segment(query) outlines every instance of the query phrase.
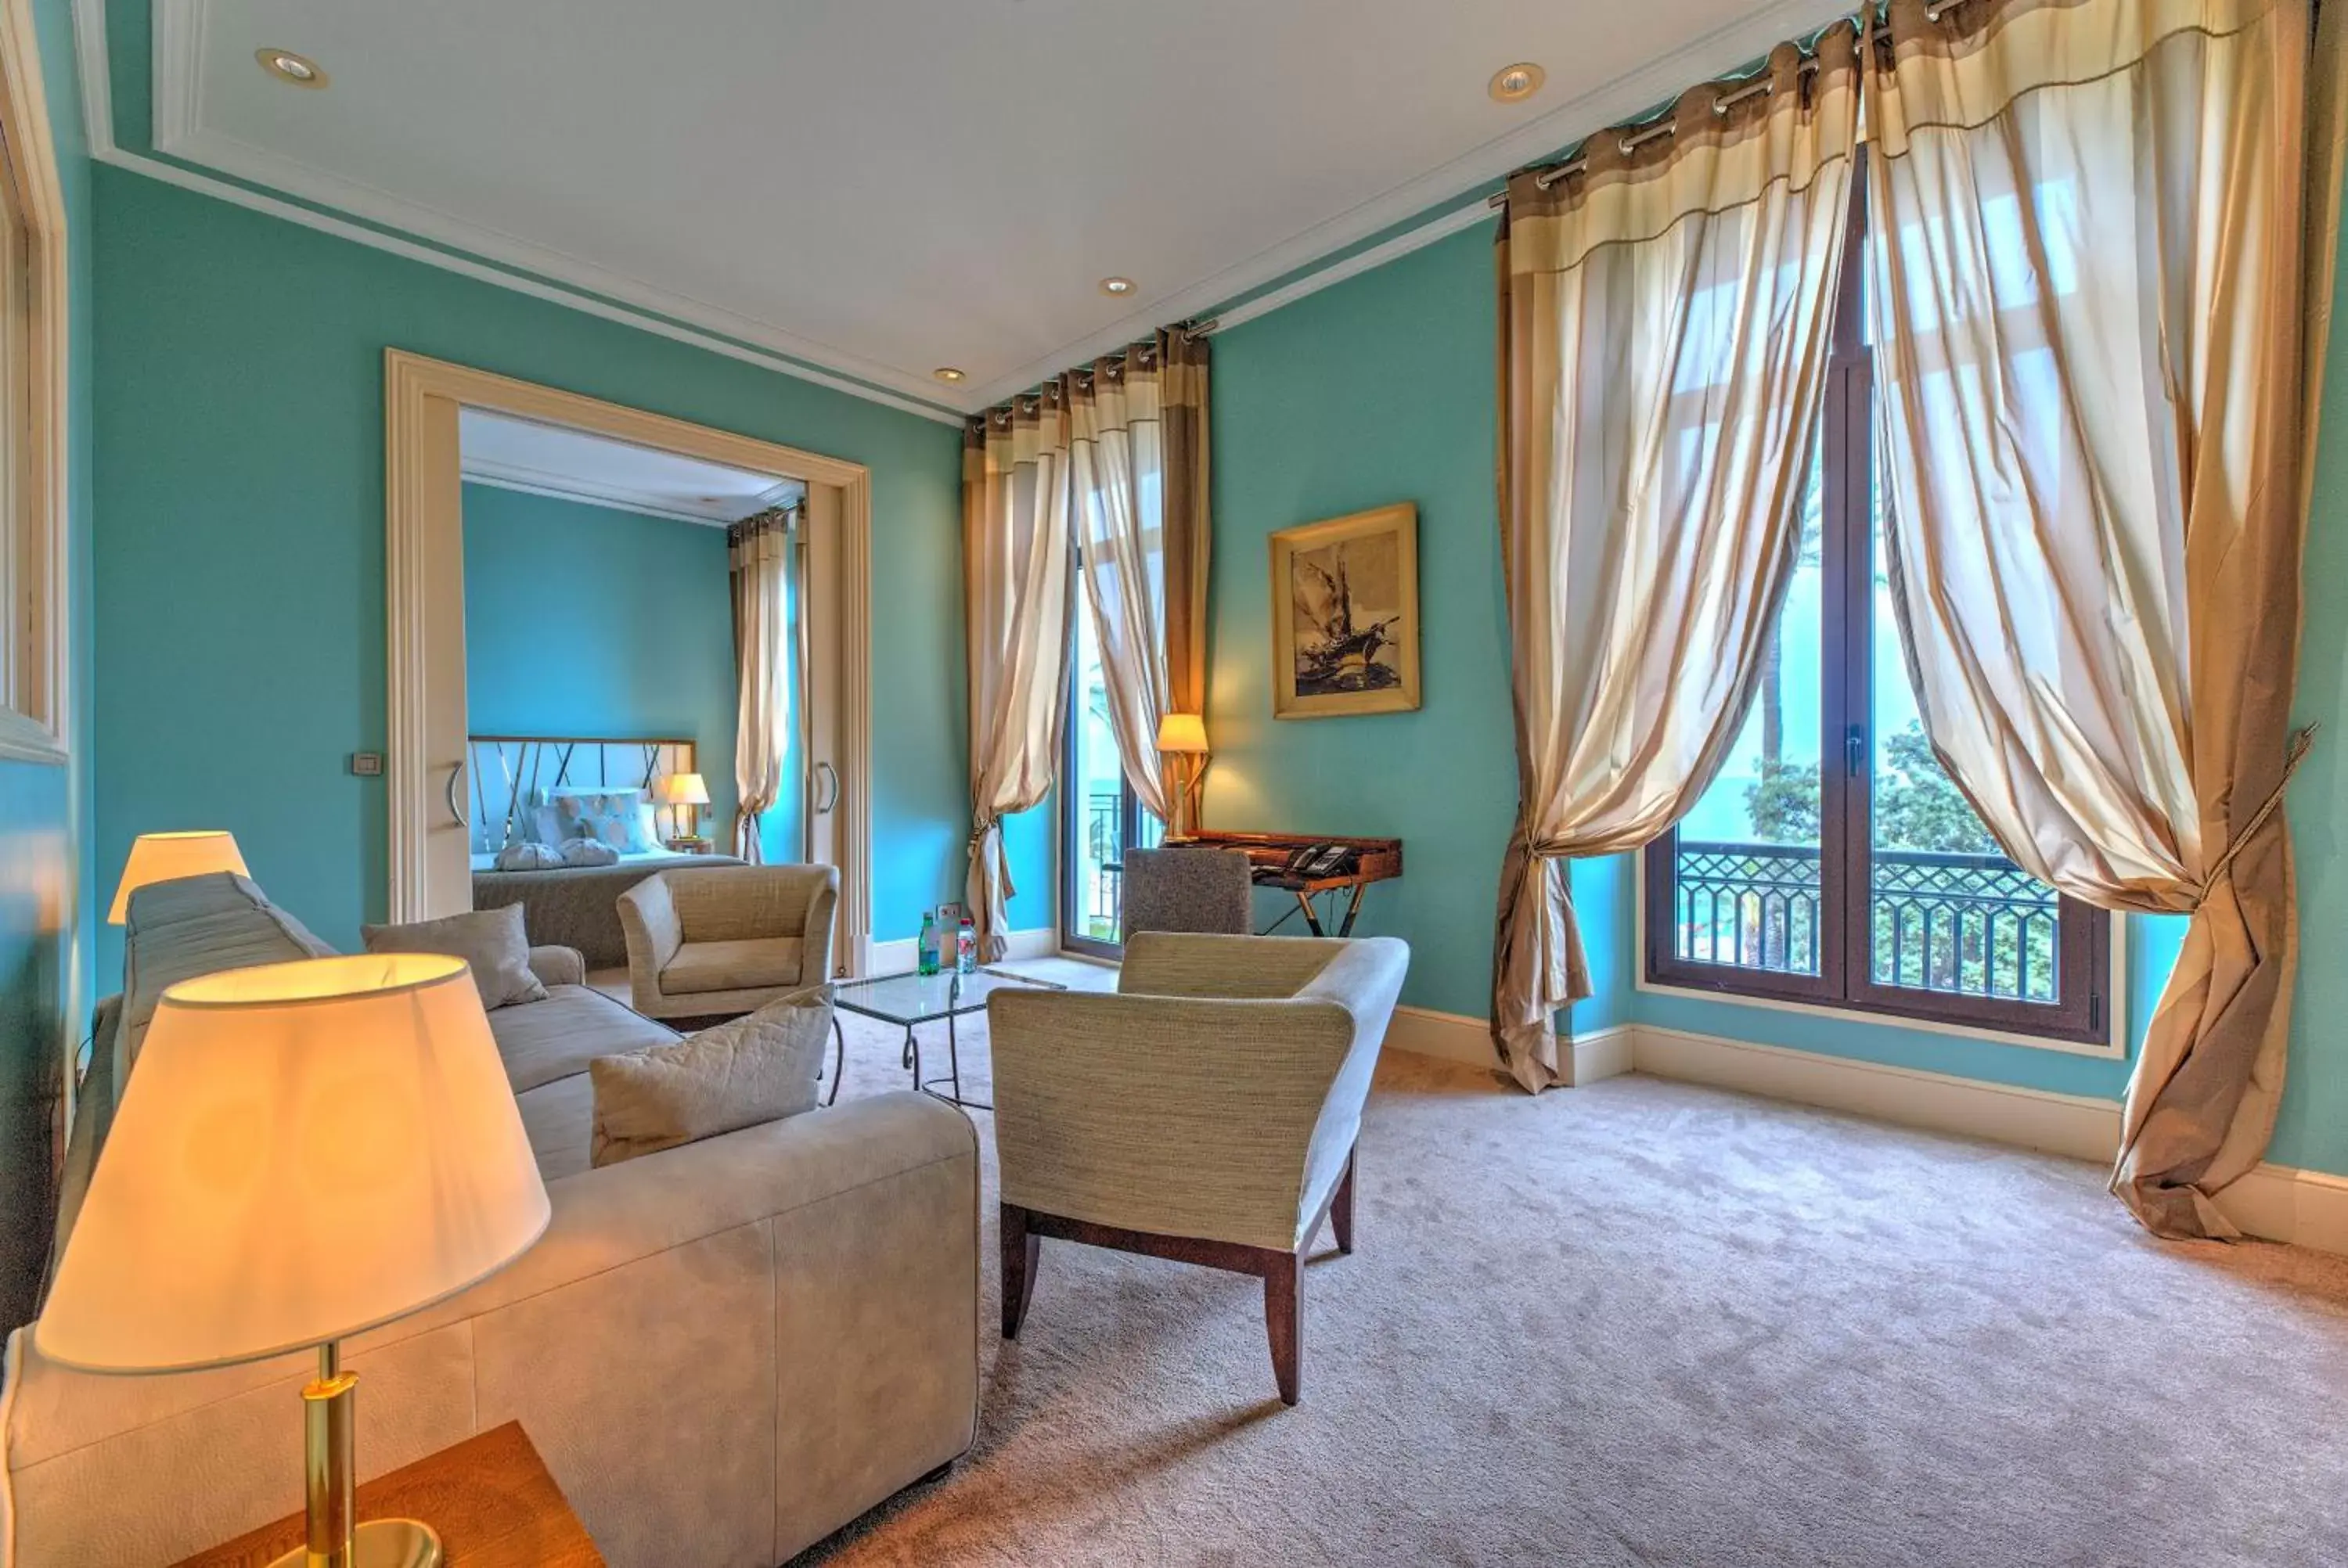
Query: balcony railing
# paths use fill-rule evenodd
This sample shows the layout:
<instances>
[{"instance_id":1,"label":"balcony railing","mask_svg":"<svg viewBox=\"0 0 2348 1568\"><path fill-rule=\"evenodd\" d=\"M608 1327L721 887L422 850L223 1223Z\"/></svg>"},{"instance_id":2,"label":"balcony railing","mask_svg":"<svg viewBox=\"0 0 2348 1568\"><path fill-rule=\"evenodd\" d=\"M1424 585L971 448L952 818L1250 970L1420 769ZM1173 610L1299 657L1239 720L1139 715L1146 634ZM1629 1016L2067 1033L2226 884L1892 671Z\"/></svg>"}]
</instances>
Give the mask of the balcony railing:
<instances>
[{"instance_id":1,"label":"balcony railing","mask_svg":"<svg viewBox=\"0 0 2348 1568\"><path fill-rule=\"evenodd\" d=\"M2059 915L2057 893L2002 856L1879 849L1873 853L1867 918L1870 934L1869 977L1873 983L1945 994L2052 1003L2061 995L2056 959ZM1677 846L1674 922L1676 956L1684 961L1788 974L1818 974L1822 937L1819 853L1817 847L1682 840Z\"/></svg>"},{"instance_id":2,"label":"balcony railing","mask_svg":"<svg viewBox=\"0 0 2348 1568\"><path fill-rule=\"evenodd\" d=\"M1082 925L1079 934L1101 942L1121 942L1122 869L1126 800L1119 791L1094 791L1086 794L1077 871ZM1146 809L1136 808L1134 815L1138 829L1138 847L1153 847L1164 841L1164 825Z\"/></svg>"}]
</instances>

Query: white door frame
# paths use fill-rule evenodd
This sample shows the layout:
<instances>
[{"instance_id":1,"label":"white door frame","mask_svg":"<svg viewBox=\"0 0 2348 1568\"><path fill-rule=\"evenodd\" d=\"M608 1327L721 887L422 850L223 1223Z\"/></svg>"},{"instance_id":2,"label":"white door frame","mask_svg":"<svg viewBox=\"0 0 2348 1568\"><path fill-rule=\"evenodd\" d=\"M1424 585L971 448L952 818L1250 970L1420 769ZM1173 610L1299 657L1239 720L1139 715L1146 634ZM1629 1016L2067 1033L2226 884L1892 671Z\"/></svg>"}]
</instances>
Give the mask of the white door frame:
<instances>
[{"instance_id":1,"label":"white door frame","mask_svg":"<svg viewBox=\"0 0 2348 1568\"><path fill-rule=\"evenodd\" d=\"M838 501L839 574L837 755L829 758L839 776L831 847L841 874L839 951L850 974L869 971L871 942L871 874L870 693L870 475L867 466L393 349L386 350L386 520L387 648L388 917L396 924L453 912L436 906L434 876L433 691L448 678L451 658L462 691L462 542L457 409L472 407L607 436L706 461L794 479L829 490Z\"/></svg>"}]
</instances>

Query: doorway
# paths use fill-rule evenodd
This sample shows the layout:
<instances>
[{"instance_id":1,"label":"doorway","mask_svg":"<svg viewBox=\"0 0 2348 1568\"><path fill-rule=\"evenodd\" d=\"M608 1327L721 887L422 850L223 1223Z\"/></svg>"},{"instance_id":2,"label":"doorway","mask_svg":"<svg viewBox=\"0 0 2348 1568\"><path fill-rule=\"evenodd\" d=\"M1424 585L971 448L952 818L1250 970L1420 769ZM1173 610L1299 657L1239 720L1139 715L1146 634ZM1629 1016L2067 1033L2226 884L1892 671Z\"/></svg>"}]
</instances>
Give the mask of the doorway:
<instances>
[{"instance_id":1,"label":"doorway","mask_svg":"<svg viewBox=\"0 0 2348 1568\"><path fill-rule=\"evenodd\" d=\"M473 777L478 750L469 720L465 572L466 425L506 425L539 429L550 451L566 436L592 437L771 481L771 496L792 501L793 547L804 552L792 643L803 679L796 683L794 800L775 815L789 823L790 854L839 867L839 961L842 974L866 973L870 958L869 671L870 473L864 466L394 350L386 355L389 919L401 923L471 909L483 782ZM718 838L731 836L728 819L714 825ZM764 840L782 848L772 826Z\"/></svg>"},{"instance_id":2,"label":"doorway","mask_svg":"<svg viewBox=\"0 0 2348 1568\"><path fill-rule=\"evenodd\" d=\"M1065 868L1060 900L1061 946L1066 950L1113 960L1122 956L1122 861L1126 849L1156 847L1165 837L1164 823L1144 807L1125 776L1108 716L1107 683L1091 615L1076 615L1062 778L1061 866Z\"/></svg>"}]
</instances>

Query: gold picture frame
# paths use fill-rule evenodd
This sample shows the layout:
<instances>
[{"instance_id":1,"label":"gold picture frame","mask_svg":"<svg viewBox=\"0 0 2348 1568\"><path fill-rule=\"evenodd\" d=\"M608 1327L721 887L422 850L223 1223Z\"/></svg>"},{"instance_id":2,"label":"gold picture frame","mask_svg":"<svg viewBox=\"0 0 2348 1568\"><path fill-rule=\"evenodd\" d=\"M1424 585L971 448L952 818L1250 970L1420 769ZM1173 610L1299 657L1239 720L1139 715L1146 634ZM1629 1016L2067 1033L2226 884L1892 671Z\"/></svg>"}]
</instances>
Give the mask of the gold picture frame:
<instances>
[{"instance_id":1,"label":"gold picture frame","mask_svg":"<svg viewBox=\"0 0 2348 1568\"><path fill-rule=\"evenodd\" d=\"M1275 532L1270 536L1274 718L1292 719L1416 711L1421 704L1416 505L1406 502Z\"/></svg>"}]
</instances>

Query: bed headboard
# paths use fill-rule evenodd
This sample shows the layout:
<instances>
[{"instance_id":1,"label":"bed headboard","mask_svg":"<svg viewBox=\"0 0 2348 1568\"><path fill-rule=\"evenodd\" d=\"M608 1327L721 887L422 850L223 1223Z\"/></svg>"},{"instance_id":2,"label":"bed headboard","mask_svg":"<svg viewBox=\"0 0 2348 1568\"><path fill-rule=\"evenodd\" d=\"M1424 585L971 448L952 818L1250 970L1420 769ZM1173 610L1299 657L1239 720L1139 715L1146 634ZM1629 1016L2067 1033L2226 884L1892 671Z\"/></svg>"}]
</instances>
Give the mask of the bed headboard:
<instances>
[{"instance_id":1,"label":"bed headboard","mask_svg":"<svg viewBox=\"0 0 2348 1568\"><path fill-rule=\"evenodd\" d=\"M474 735L468 737L469 773L472 794L470 852L493 853L520 835L525 812L539 803L541 794L559 788L648 789L654 780L666 774L697 771L695 742L685 738L642 738Z\"/></svg>"}]
</instances>

